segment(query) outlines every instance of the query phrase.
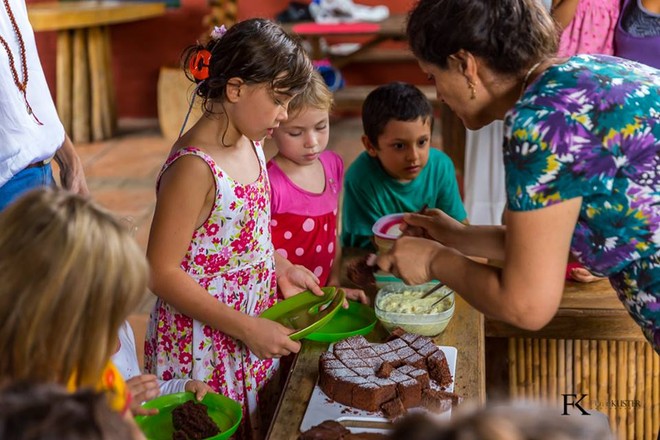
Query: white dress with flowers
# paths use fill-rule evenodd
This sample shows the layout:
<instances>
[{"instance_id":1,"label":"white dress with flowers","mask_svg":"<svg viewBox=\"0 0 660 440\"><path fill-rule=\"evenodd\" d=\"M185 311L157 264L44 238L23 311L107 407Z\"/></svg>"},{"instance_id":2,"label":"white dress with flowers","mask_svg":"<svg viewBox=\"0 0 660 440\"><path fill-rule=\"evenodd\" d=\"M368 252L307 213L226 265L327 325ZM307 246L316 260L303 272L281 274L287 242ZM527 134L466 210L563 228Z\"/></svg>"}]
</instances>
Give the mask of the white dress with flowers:
<instances>
[{"instance_id":1,"label":"white dress with flowers","mask_svg":"<svg viewBox=\"0 0 660 440\"><path fill-rule=\"evenodd\" d=\"M194 232L187 252L180 267L216 299L237 310L255 317L276 303L274 255L269 228L270 208L268 179L263 151L258 142L254 144L261 168L258 180L244 186L230 177L207 154L196 148L190 147L179 150L166 161L159 176L176 160L183 155L196 155L205 161L214 173L216 187L216 201L206 222ZM260 360L248 350L245 344L203 323L184 315L159 298L152 312L145 345L145 369L161 379L186 378L204 381L216 391L241 403L244 411L243 423L236 438L261 438L267 426L261 428L258 408L258 393L271 378L279 365L276 360Z\"/></svg>"}]
</instances>

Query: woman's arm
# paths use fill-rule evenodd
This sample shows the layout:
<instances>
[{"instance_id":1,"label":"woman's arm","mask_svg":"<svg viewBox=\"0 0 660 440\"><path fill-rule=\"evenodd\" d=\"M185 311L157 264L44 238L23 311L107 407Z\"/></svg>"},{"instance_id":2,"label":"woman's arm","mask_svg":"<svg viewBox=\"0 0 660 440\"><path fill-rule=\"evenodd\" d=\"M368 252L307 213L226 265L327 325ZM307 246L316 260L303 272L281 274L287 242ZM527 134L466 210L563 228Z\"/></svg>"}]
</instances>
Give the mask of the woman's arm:
<instances>
[{"instance_id":1,"label":"woman's arm","mask_svg":"<svg viewBox=\"0 0 660 440\"><path fill-rule=\"evenodd\" d=\"M57 151L54 158L60 169L60 184L69 191L83 195L88 195L89 191L85 177L82 162L76 152L72 142L68 135L65 134L65 138L63 143Z\"/></svg>"},{"instance_id":2,"label":"woman's arm","mask_svg":"<svg viewBox=\"0 0 660 440\"><path fill-rule=\"evenodd\" d=\"M506 228L502 226L476 226L457 221L439 209L427 209L424 214L415 214L411 213L404 216L406 235L430 238L448 247L454 248L463 254L497 260L502 260L504 256L504 239L506 232Z\"/></svg>"},{"instance_id":3,"label":"woman's arm","mask_svg":"<svg viewBox=\"0 0 660 440\"><path fill-rule=\"evenodd\" d=\"M472 261L456 250L431 241L418 238L400 238L390 253L379 258L378 265L384 270L392 269L407 282L416 284L436 278L442 281L457 292L469 303L487 316L504 321L521 328L536 330L546 325L555 314L562 296L566 263L571 239L581 204L581 198L576 198L552 206L532 211L509 213L505 244L504 265L501 269Z\"/></svg>"}]
</instances>

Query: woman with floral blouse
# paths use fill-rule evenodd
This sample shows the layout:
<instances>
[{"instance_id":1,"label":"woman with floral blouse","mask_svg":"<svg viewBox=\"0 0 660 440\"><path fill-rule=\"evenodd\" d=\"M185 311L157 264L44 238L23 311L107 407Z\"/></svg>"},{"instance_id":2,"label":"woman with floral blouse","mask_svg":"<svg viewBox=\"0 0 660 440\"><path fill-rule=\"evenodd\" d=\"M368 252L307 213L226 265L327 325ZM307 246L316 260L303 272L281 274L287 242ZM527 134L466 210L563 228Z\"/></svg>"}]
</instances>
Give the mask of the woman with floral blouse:
<instances>
[{"instance_id":1,"label":"woman with floral blouse","mask_svg":"<svg viewBox=\"0 0 660 440\"><path fill-rule=\"evenodd\" d=\"M504 119L505 130L503 144L508 208L505 214L507 226L466 226L437 211L426 215L407 215L406 221L416 236L399 239L390 254L379 257L378 265L412 284L438 278L461 294L467 301L487 315L526 329L539 329L548 323L557 311L562 295L568 250L591 272L608 277L619 297L656 350L660 353L660 70L611 56L580 55L569 58L556 58L557 35L552 19L537 0L421 0L411 13L407 31L411 47L423 71L434 81L439 99L447 103L469 129L477 129L497 119ZM473 261L464 255L478 256L503 261L501 269Z\"/></svg>"}]
</instances>

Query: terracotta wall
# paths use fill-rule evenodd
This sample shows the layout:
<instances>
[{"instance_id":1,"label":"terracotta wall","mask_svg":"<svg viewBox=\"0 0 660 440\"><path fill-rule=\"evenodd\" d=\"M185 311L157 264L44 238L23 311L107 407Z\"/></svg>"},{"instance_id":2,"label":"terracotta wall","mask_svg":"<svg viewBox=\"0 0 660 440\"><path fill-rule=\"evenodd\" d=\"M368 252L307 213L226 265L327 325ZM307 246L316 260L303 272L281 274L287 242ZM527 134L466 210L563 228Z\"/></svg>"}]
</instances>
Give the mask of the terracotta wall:
<instances>
[{"instance_id":1,"label":"terracotta wall","mask_svg":"<svg viewBox=\"0 0 660 440\"><path fill-rule=\"evenodd\" d=\"M117 100L117 109L120 118L152 118L157 116L157 98L156 94L158 74L161 66L177 66L182 50L203 32L202 18L208 11L207 0L180 0L181 8L170 9L162 17L130 23L111 26L113 71ZM349 84L374 84L395 80L404 80L423 85L426 81L414 62L401 64L381 63L369 66L361 64L346 68L343 72ZM259 16L272 18L289 4L289 0L238 0L239 18ZM41 59L51 91L55 94L55 65L56 37L54 32L40 32L36 36ZM398 1L394 0L358 0L357 3L367 5L387 4L393 13L406 13L415 0ZM43 0L27 0L28 4Z\"/></svg>"},{"instance_id":2,"label":"terracotta wall","mask_svg":"<svg viewBox=\"0 0 660 440\"><path fill-rule=\"evenodd\" d=\"M113 71L119 117L142 118L153 118L157 116L157 98L156 94L159 69L163 66L176 66L179 62L179 57L185 46L195 41L203 31L202 18L207 12L206 0L181 0L181 8L168 9L165 15L157 18L111 26ZM55 32L41 32L36 34L37 44L43 67L53 95L55 94L55 65L56 37ZM27 0L30 4L36 0Z\"/></svg>"}]
</instances>

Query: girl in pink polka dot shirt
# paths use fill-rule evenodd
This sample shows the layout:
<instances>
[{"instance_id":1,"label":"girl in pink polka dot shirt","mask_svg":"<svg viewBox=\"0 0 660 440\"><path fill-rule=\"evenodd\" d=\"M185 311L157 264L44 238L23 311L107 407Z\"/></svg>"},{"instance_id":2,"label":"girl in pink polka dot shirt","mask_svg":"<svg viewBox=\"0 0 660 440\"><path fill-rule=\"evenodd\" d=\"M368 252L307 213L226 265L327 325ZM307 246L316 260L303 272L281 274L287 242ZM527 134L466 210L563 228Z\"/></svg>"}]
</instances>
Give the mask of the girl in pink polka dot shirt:
<instances>
[{"instance_id":1,"label":"girl in pink polka dot shirt","mask_svg":"<svg viewBox=\"0 0 660 440\"><path fill-rule=\"evenodd\" d=\"M339 285L340 248L337 244L337 210L343 175L343 162L340 156L331 151L325 151L329 137L329 111L332 105L332 94L316 72L306 91L295 97L289 105L289 118L274 130L272 137L277 145L278 152L267 164L271 188L271 226L273 243L276 251L293 263L305 266L317 276L321 286ZM366 302L366 296L362 290L344 288L348 297Z\"/></svg>"},{"instance_id":2,"label":"girl in pink polka dot shirt","mask_svg":"<svg viewBox=\"0 0 660 440\"><path fill-rule=\"evenodd\" d=\"M562 30L558 52L558 56L571 56L579 54L603 54L610 55L614 54L613 45L614 33L620 10L620 0L552 0L552 15Z\"/></svg>"}]
</instances>

